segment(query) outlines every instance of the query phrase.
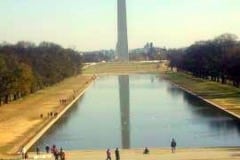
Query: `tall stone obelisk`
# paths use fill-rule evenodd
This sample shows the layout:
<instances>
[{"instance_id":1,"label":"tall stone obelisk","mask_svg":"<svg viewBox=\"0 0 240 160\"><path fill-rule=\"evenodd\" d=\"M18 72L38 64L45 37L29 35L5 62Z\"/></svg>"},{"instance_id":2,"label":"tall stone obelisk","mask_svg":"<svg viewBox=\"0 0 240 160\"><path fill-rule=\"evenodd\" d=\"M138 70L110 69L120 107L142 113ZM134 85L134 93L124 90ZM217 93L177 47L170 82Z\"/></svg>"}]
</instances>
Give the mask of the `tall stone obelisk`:
<instances>
[{"instance_id":1,"label":"tall stone obelisk","mask_svg":"<svg viewBox=\"0 0 240 160\"><path fill-rule=\"evenodd\" d=\"M129 61L128 44L127 27L127 21L126 4L126 0L116 0L118 1L117 5L118 15L118 38L116 50L118 57L119 60L122 61Z\"/></svg>"}]
</instances>

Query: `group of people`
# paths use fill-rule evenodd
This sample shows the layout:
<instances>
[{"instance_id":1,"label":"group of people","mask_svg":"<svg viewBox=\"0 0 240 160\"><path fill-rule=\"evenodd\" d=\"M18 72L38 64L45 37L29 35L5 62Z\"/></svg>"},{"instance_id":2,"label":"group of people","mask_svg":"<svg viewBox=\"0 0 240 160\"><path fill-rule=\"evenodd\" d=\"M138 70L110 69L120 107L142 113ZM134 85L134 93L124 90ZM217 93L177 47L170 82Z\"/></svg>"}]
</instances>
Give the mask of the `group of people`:
<instances>
[{"instance_id":1,"label":"group of people","mask_svg":"<svg viewBox=\"0 0 240 160\"><path fill-rule=\"evenodd\" d=\"M52 145L51 149L48 145L45 147L45 149L46 153L49 154L51 152L53 155L55 159L56 160L65 160L65 153L62 148L62 146L59 151L56 145ZM40 150L39 147L36 147L36 154L39 155L40 154Z\"/></svg>"},{"instance_id":2,"label":"group of people","mask_svg":"<svg viewBox=\"0 0 240 160\"><path fill-rule=\"evenodd\" d=\"M115 150L115 158L116 160L120 160L120 155L119 150L117 147ZM110 149L107 149L106 153L107 157L106 160L111 160L111 153Z\"/></svg>"},{"instance_id":3,"label":"group of people","mask_svg":"<svg viewBox=\"0 0 240 160\"><path fill-rule=\"evenodd\" d=\"M63 105L67 104L67 99L65 98L61 98L60 100L59 98L59 102L62 106Z\"/></svg>"},{"instance_id":4,"label":"group of people","mask_svg":"<svg viewBox=\"0 0 240 160\"><path fill-rule=\"evenodd\" d=\"M56 145L52 145L51 149L48 145L45 148L46 153L50 153L51 150L51 152L54 156L55 160L65 160L65 153L62 148L61 146L60 151L58 149ZM171 142L171 149L172 153L175 153L176 149L176 146L177 144L174 138L173 138ZM116 160L120 160L120 153L118 148L116 148L115 151L115 158ZM28 158L27 153L23 147L22 150L22 157L23 159L27 159ZM106 160L111 160L111 153L110 149L107 149L106 153L107 157ZM149 154L150 152L150 151L146 146L143 151L143 154ZM40 150L39 147L36 147L36 153L37 155L40 154Z\"/></svg>"},{"instance_id":5,"label":"group of people","mask_svg":"<svg viewBox=\"0 0 240 160\"><path fill-rule=\"evenodd\" d=\"M61 146L60 151L58 149L56 146L57 145L53 145L51 148L51 152L54 156L55 160L60 160L58 159L63 160L65 160L65 153L62 148ZM47 153L49 153L49 148L47 145L46 148L45 147Z\"/></svg>"},{"instance_id":6,"label":"group of people","mask_svg":"<svg viewBox=\"0 0 240 160\"><path fill-rule=\"evenodd\" d=\"M47 118L54 117L56 117L58 114L58 112L48 112L47 114ZM40 117L41 119L45 117L44 116L41 112Z\"/></svg>"},{"instance_id":7,"label":"group of people","mask_svg":"<svg viewBox=\"0 0 240 160\"><path fill-rule=\"evenodd\" d=\"M176 149L176 146L177 144L174 138L173 137L171 142L170 146L171 144L171 149L172 153L175 153ZM143 153L144 154L149 154L150 152L148 148L146 147L145 146Z\"/></svg>"},{"instance_id":8,"label":"group of people","mask_svg":"<svg viewBox=\"0 0 240 160\"><path fill-rule=\"evenodd\" d=\"M171 149L172 153L175 153L176 149L176 146L177 144L174 138L173 137L171 142L170 146L171 144ZM119 150L117 147L115 150L115 158L116 160L120 160L120 155ZM106 152L106 156L107 156L106 160L111 160L111 153L110 149L107 149ZM146 146L143 151L143 154L149 154L150 152L150 151Z\"/></svg>"}]
</instances>

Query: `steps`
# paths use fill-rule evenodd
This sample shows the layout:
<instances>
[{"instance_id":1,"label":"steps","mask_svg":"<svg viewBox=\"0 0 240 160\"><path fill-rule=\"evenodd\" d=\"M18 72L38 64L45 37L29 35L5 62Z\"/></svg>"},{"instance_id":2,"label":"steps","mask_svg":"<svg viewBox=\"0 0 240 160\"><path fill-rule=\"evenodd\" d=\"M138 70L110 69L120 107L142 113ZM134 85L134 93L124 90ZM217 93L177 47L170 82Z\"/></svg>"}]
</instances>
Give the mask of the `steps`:
<instances>
[{"instance_id":1,"label":"steps","mask_svg":"<svg viewBox=\"0 0 240 160\"><path fill-rule=\"evenodd\" d=\"M143 153L143 149L138 149L120 150L120 160L239 160L240 158L240 148L238 147L236 148L187 148L183 148L181 149L177 148L176 153L172 154L170 148L155 149L149 148L150 152L149 154L145 155ZM104 150L82 150L78 151L65 151L66 159L67 160L105 160L106 158L106 151ZM43 153L37 156L35 153L29 153L29 159L42 160L54 160L54 157L50 154L45 154ZM112 160L115 160L114 149L111 149L111 152Z\"/></svg>"},{"instance_id":2,"label":"steps","mask_svg":"<svg viewBox=\"0 0 240 160\"><path fill-rule=\"evenodd\" d=\"M54 156L51 154L39 153L41 154L37 155L34 153L29 153L28 157L29 155L29 159L38 160L54 160Z\"/></svg>"}]
</instances>

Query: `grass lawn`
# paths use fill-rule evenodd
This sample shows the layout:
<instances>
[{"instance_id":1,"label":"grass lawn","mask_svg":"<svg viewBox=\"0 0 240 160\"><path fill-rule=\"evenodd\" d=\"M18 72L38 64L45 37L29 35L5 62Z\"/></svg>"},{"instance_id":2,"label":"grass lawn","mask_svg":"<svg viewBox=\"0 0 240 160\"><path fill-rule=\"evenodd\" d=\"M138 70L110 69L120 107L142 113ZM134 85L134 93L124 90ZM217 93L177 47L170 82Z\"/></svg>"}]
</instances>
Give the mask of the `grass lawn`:
<instances>
[{"instance_id":1,"label":"grass lawn","mask_svg":"<svg viewBox=\"0 0 240 160\"><path fill-rule=\"evenodd\" d=\"M125 63L121 62L118 62L114 63L101 63L94 65L90 66L83 70L83 74L116 74L133 73L157 73L162 71L166 68L164 63L148 62L133 62Z\"/></svg>"},{"instance_id":2,"label":"grass lawn","mask_svg":"<svg viewBox=\"0 0 240 160\"><path fill-rule=\"evenodd\" d=\"M195 93L200 96L217 104L224 107L224 108L237 114L240 115L240 89L232 86L230 85L224 85L220 83L207 80L200 79L184 73L178 72L166 72L165 77L171 81Z\"/></svg>"},{"instance_id":3,"label":"grass lawn","mask_svg":"<svg viewBox=\"0 0 240 160\"><path fill-rule=\"evenodd\" d=\"M60 104L58 99L67 99L69 104L72 99L73 95L80 93L83 90L90 84L85 82L91 81L91 76L87 76L79 75L79 76L68 78L61 82L50 87L48 87L35 93L13 102L0 106L0 160L1 158L1 154L10 153L15 153L31 138L47 123L51 120L51 117L47 117L49 112L59 112L65 108L67 104ZM41 113L44 117L40 118Z\"/></svg>"}]
</instances>

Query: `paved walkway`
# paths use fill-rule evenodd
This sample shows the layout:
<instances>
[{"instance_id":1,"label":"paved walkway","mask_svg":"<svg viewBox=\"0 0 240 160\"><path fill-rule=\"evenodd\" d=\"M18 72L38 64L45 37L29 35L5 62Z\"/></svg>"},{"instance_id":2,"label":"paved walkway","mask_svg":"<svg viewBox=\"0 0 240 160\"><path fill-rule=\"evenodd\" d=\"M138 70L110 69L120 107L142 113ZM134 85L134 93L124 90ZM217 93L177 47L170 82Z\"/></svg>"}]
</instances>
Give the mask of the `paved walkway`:
<instances>
[{"instance_id":1,"label":"paved walkway","mask_svg":"<svg viewBox=\"0 0 240 160\"><path fill-rule=\"evenodd\" d=\"M142 154L142 149L120 150L120 159L123 160L239 160L240 158L240 147L238 148L231 148L209 149L178 149L176 153L172 154L169 149L151 149L150 147L150 154L146 155ZM85 150L83 151L66 151L66 160L104 160L106 159L106 155L104 150ZM29 153L30 159L45 160L54 160L54 157L50 154L42 154L38 156L37 156L33 153ZM114 150L111 150L112 156L112 160L115 160L114 154Z\"/></svg>"},{"instance_id":2,"label":"paved walkway","mask_svg":"<svg viewBox=\"0 0 240 160\"><path fill-rule=\"evenodd\" d=\"M54 160L54 158L52 154L43 154L37 155L33 153L30 153L29 155L29 159L43 160Z\"/></svg>"}]
</instances>

